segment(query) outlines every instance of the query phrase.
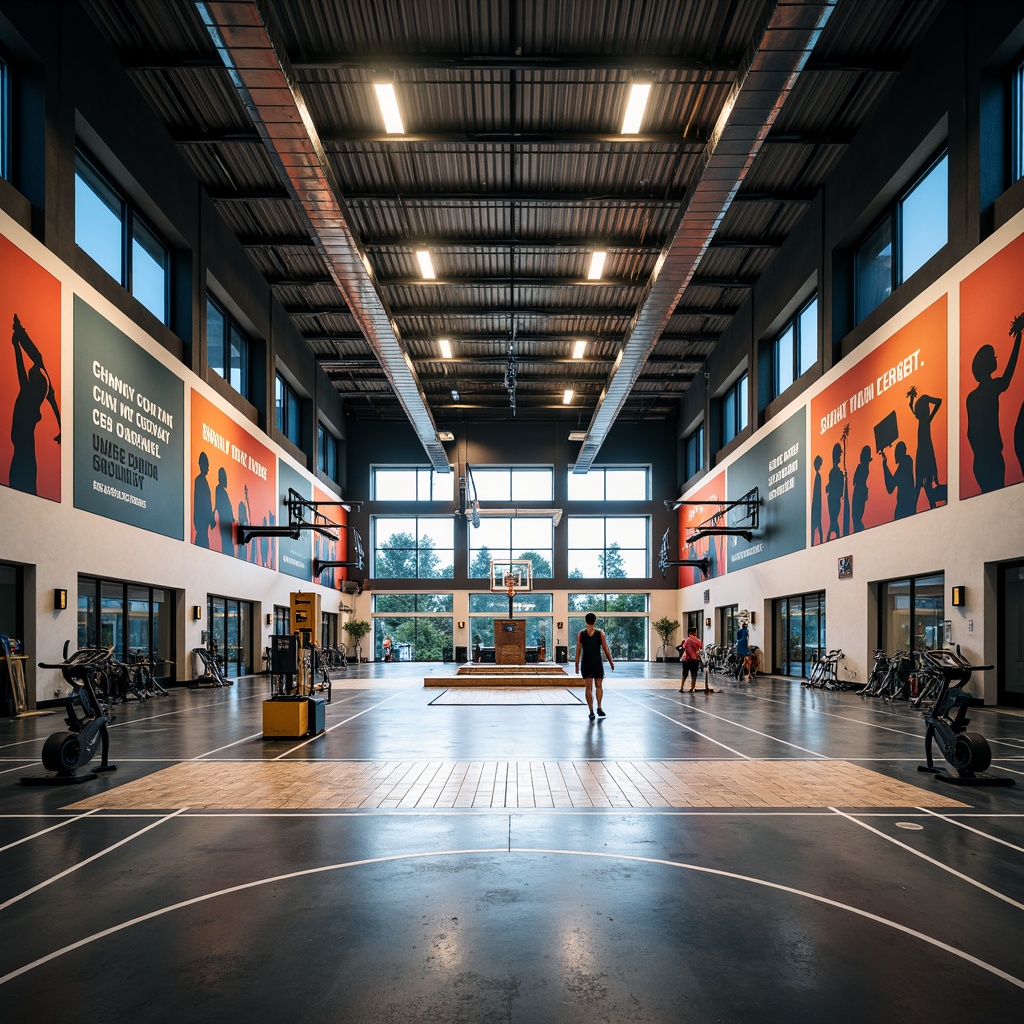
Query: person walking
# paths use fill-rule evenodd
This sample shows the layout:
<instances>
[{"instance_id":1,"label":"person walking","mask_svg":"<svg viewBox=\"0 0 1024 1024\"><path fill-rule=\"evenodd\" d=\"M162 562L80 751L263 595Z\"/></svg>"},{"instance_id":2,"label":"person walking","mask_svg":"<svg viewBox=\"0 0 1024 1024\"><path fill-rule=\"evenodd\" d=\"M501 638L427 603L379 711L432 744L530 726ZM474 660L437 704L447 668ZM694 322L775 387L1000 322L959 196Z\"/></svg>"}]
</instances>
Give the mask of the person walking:
<instances>
[{"instance_id":1,"label":"person walking","mask_svg":"<svg viewBox=\"0 0 1024 1024\"><path fill-rule=\"evenodd\" d=\"M691 676L691 684L688 692L694 692L696 684L699 665L700 652L703 646L702 642L697 635L696 627L690 627L688 634L682 645L681 659L682 663L682 676L680 692L684 692L687 676Z\"/></svg>"},{"instance_id":2,"label":"person walking","mask_svg":"<svg viewBox=\"0 0 1024 1024\"><path fill-rule=\"evenodd\" d=\"M583 676L586 689L586 697L591 722L597 717L605 717L605 712L602 708L604 668L601 656L602 650L607 659L610 669L614 671L615 666L603 631L596 629L596 615L588 612L585 617L585 628L579 632L577 640L575 669ZM594 704L596 690L596 717Z\"/></svg>"},{"instance_id":3,"label":"person walking","mask_svg":"<svg viewBox=\"0 0 1024 1024\"><path fill-rule=\"evenodd\" d=\"M737 676L737 681L745 681L751 678L750 660L749 633L747 623L743 620L736 635L736 650L740 660Z\"/></svg>"}]
</instances>

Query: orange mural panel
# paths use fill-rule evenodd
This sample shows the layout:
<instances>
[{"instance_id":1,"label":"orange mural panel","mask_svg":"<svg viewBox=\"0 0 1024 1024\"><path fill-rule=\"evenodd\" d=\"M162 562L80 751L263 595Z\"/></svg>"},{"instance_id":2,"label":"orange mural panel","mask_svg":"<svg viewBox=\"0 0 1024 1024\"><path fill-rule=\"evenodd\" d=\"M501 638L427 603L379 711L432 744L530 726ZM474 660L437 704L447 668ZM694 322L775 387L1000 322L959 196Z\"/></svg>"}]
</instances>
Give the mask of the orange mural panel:
<instances>
[{"instance_id":1,"label":"orange mural panel","mask_svg":"<svg viewBox=\"0 0 1024 1024\"><path fill-rule=\"evenodd\" d=\"M811 405L811 544L816 545L946 504L948 487L947 470L947 296L943 296L813 399Z\"/></svg>"},{"instance_id":2,"label":"orange mural panel","mask_svg":"<svg viewBox=\"0 0 1024 1024\"><path fill-rule=\"evenodd\" d=\"M0 332L10 330L11 346L0 345L0 373L5 384L0 388L0 484L58 502L61 498L61 283L6 238L0 236Z\"/></svg>"},{"instance_id":3,"label":"orange mural panel","mask_svg":"<svg viewBox=\"0 0 1024 1024\"><path fill-rule=\"evenodd\" d=\"M270 568L276 568L276 546L271 538L253 538L244 545L239 543L239 527L249 525L276 525L275 510L277 506L276 458L268 448L209 401L193 390L191 402L191 474L192 478L191 543Z\"/></svg>"},{"instance_id":4,"label":"orange mural panel","mask_svg":"<svg viewBox=\"0 0 1024 1024\"><path fill-rule=\"evenodd\" d=\"M708 579L723 575L727 569L725 546L726 538L721 536L709 536L692 543L686 539L697 531L701 524L705 523L719 511L718 503L726 501L725 488L726 482L724 473L719 473L686 499L687 503L679 509L680 552L676 557L688 559L708 559L708 575L704 577L699 566L684 566L679 569L679 587L684 588L700 584Z\"/></svg>"},{"instance_id":5,"label":"orange mural panel","mask_svg":"<svg viewBox=\"0 0 1024 1024\"><path fill-rule=\"evenodd\" d=\"M1020 283L1024 254L1024 235L1019 236L960 283L960 497L967 498L1024 481L1024 372L1018 368L1024 317L1024 291Z\"/></svg>"},{"instance_id":6,"label":"orange mural panel","mask_svg":"<svg viewBox=\"0 0 1024 1024\"><path fill-rule=\"evenodd\" d=\"M339 526L336 532L338 539L332 540L318 533L314 533L314 558L323 561L350 561L347 524L347 510L336 497L313 485L313 501L318 503L318 513L319 517ZM348 569L341 567L332 567L322 571L316 581L325 586L340 590L342 581L348 578Z\"/></svg>"}]
</instances>

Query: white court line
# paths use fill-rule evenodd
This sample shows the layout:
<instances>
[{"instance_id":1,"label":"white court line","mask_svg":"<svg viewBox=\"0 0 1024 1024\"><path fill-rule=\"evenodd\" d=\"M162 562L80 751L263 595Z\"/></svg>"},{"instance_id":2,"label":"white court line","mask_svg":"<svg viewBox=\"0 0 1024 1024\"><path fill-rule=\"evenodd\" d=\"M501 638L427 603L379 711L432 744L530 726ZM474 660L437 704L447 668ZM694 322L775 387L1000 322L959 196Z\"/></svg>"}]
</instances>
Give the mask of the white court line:
<instances>
[{"instance_id":1,"label":"white court line","mask_svg":"<svg viewBox=\"0 0 1024 1024\"><path fill-rule=\"evenodd\" d=\"M394 693L390 696L348 718L336 723L323 731L283 752L271 760L280 760L339 727L369 712L377 709L389 701L406 693L412 686Z\"/></svg>"},{"instance_id":2,"label":"white court line","mask_svg":"<svg viewBox=\"0 0 1024 1024\"><path fill-rule=\"evenodd\" d=\"M884 833L851 814L829 807L830 810L891 843L945 871L965 882L980 889L1020 910L1024 910L1024 905L1008 896L935 859Z\"/></svg>"},{"instance_id":3,"label":"white court line","mask_svg":"<svg viewBox=\"0 0 1024 1024\"><path fill-rule=\"evenodd\" d=\"M707 711L702 708L684 704L679 704L676 698L669 694L658 694L664 698L686 710L692 711L723 722L752 733L823 759L829 759L828 756L755 729Z\"/></svg>"},{"instance_id":4,"label":"white court line","mask_svg":"<svg viewBox=\"0 0 1024 1024\"><path fill-rule=\"evenodd\" d=\"M965 824L964 823L946 815L941 814L919 806L918 810L952 824L1021 853L1024 853L1024 847L1019 846Z\"/></svg>"},{"instance_id":5,"label":"white court line","mask_svg":"<svg viewBox=\"0 0 1024 1024\"><path fill-rule=\"evenodd\" d=\"M844 911L909 936L980 968L1023 990L1024 980L945 942L890 919L820 895L764 879L700 865L632 855L625 855L602 852L531 848L502 847L399 854L321 866L255 880L215 891L155 910L102 930L56 950L0 977L1 985L73 951L134 926L219 897L295 879L349 868L435 857L517 854L596 858L664 866L747 883L806 899L821 905Z\"/></svg>"},{"instance_id":6,"label":"white court line","mask_svg":"<svg viewBox=\"0 0 1024 1024\"><path fill-rule=\"evenodd\" d=\"M0 854L23 843L31 841L38 837L54 831L96 813L97 809L93 809L82 814L69 817L55 825L24 837L0 848Z\"/></svg>"},{"instance_id":7,"label":"white court line","mask_svg":"<svg viewBox=\"0 0 1024 1024\"><path fill-rule=\"evenodd\" d=\"M36 762L30 762L25 764L18 762L20 763L13 767L3 769L0 774L5 774L34 768L36 766Z\"/></svg>"},{"instance_id":8,"label":"white court line","mask_svg":"<svg viewBox=\"0 0 1024 1024\"><path fill-rule=\"evenodd\" d=\"M1001 770L1007 771L1015 774L1024 775L1024 772L1019 770L1007 767L1002 762L1009 760L1017 760L1019 759L1005 758L1000 758L1000 763L997 767Z\"/></svg>"},{"instance_id":9,"label":"white court line","mask_svg":"<svg viewBox=\"0 0 1024 1024\"><path fill-rule=\"evenodd\" d=\"M0 912L23 899L35 893L113 851L161 824L182 813L186 809L182 808L155 821L129 836L58 873L0 904Z\"/></svg>"},{"instance_id":10,"label":"white court line","mask_svg":"<svg viewBox=\"0 0 1024 1024\"><path fill-rule=\"evenodd\" d=\"M632 697L620 690L618 695L659 716L663 717L686 730L728 751L745 760L753 760L750 756L732 748L706 734L701 732L670 716ZM650 760L664 760L666 759L653 758Z\"/></svg>"}]
</instances>

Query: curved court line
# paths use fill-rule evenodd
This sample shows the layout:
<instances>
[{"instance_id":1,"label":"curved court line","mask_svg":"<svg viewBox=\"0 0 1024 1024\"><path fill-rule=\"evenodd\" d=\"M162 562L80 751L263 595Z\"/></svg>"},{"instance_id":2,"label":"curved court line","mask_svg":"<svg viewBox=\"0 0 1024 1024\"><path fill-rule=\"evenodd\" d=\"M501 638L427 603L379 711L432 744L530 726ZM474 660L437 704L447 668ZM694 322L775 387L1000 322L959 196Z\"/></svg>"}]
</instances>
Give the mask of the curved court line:
<instances>
[{"instance_id":1,"label":"curved court line","mask_svg":"<svg viewBox=\"0 0 1024 1024\"><path fill-rule=\"evenodd\" d=\"M499 847L402 854L371 858L311 868L255 880L194 897L147 913L95 933L43 956L0 977L1 985L65 955L108 936L176 911L223 896L295 879L348 868L426 858L506 854L527 854L581 857L634 862L687 870L736 881L744 882L807 899L818 904L847 912L919 940L969 963L1023 990L1024 980L940 940L877 914L807 891L747 875L700 865L648 857L600 852L521 847Z\"/></svg>"}]
</instances>

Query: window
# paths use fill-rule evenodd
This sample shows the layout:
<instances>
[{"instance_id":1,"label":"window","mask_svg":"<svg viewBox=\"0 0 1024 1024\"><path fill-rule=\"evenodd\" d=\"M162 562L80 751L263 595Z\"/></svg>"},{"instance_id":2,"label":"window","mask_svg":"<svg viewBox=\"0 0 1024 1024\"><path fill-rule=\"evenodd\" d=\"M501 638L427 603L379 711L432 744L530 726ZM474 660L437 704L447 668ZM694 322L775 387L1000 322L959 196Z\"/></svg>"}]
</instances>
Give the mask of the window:
<instances>
[{"instance_id":1,"label":"window","mask_svg":"<svg viewBox=\"0 0 1024 1024\"><path fill-rule=\"evenodd\" d=\"M944 641L943 625L944 613L944 573L891 581L881 584L879 606L880 626L879 630L880 646L888 652L907 652L942 648Z\"/></svg>"},{"instance_id":2,"label":"window","mask_svg":"<svg viewBox=\"0 0 1024 1024\"><path fill-rule=\"evenodd\" d=\"M301 437L300 428L300 405L298 395L281 376L276 375L276 394L275 401L277 430L295 444L299 446Z\"/></svg>"},{"instance_id":3,"label":"window","mask_svg":"<svg viewBox=\"0 0 1024 1024\"><path fill-rule=\"evenodd\" d=\"M167 246L144 220L131 202L118 191L80 150L75 151L75 243L166 325L168 321L170 269L170 255Z\"/></svg>"},{"instance_id":4,"label":"window","mask_svg":"<svg viewBox=\"0 0 1024 1024\"><path fill-rule=\"evenodd\" d=\"M945 245L948 239L948 157L943 153L893 205L858 248L855 255L855 299L857 322L861 321L898 287Z\"/></svg>"},{"instance_id":5,"label":"window","mask_svg":"<svg viewBox=\"0 0 1024 1024\"><path fill-rule=\"evenodd\" d=\"M530 649L543 646L547 649L546 656L550 661L553 653L551 648L553 595L549 593L518 592L513 600L514 617L526 620L526 641L528 661L533 658ZM491 649L485 660L493 661L494 635L494 619L508 617L508 595L487 592L469 594L469 627L473 661L477 658L477 648ZM556 635L555 644L562 644L562 638Z\"/></svg>"},{"instance_id":6,"label":"window","mask_svg":"<svg viewBox=\"0 0 1024 1024\"><path fill-rule=\"evenodd\" d=\"M575 660L577 639L580 631L585 628L585 614L593 611L597 616L597 628L604 631L614 661L647 661L649 656L647 641L650 632L649 621L649 595L645 593L569 593L568 598L568 640L570 661Z\"/></svg>"},{"instance_id":7,"label":"window","mask_svg":"<svg viewBox=\"0 0 1024 1024\"><path fill-rule=\"evenodd\" d=\"M471 470L478 500L483 502L504 501L551 501L553 497L553 470L548 468L493 467L481 468L474 466Z\"/></svg>"},{"instance_id":8,"label":"window","mask_svg":"<svg viewBox=\"0 0 1024 1024\"><path fill-rule=\"evenodd\" d=\"M211 297L207 298L207 361L210 368L229 383L233 389L246 399L250 399L250 342L238 325Z\"/></svg>"},{"instance_id":9,"label":"window","mask_svg":"<svg viewBox=\"0 0 1024 1024\"><path fill-rule=\"evenodd\" d=\"M650 576L649 542L650 526L648 517L595 517L569 516L568 521L568 565L570 578L621 578L642 579Z\"/></svg>"},{"instance_id":10,"label":"window","mask_svg":"<svg viewBox=\"0 0 1024 1024\"><path fill-rule=\"evenodd\" d=\"M748 379L745 373L721 398L722 426L722 445L728 443L747 427Z\"/></svg>"},{"instance_id":11,"label":"window","mask_svg":"<svg viewBox=\"0 0 1024 1024\"><path fill-rule=\"evenodd\" d=\"M331 479L336 479L337 471L337 457L338 441L321 422L318 426L318 470Z\"/></svg>"},{"instance_id":12,"label":"window","mask_svg":"<svg viewBox=\"0 0 1024 1024\"><path fill-rule=\"evenodd\" d=\"M386 635L392 639L392 658L396 661L435 661L450 660L453 652L453 596L449 593L435 594L379 594L373 596L373 646L375 660L384 660L383 641Z\"/></svg>"},{"instance_id":13,"label":"window","mask_svg":"<svg viewBox=\"0 0 1024 1024\"><path fill-rule=\"evenodd\" d=\"M784 328L773 343L773 397L778 397L800 377L815 365L818 355L817 302L816 297L810 300Z\"/></svg>"},{"instance_id":14,"label":"window","mask_svg":"<svg viewBox=\"0 0 1024 1024\"><path fill-rule=\"evenodd\" d=\"M1012 151L1011 166L1012 180L1017 181L1024 176L1024 62L1020 62L1014 72L1011 83L1011 114L1012 122L1011 141Z\"/></svg>"},{"instance_id":15,"label":"window","mask_svg":"<svg viewBox=\"0 0 1024 1024\"><path fill-rule=\"evenodd\" d=\"M700 423L685 439L685 478L689 479L704 468L704 425Z\"/></svg>"},{"instance_id":16,"label":"window","mask_svg":"<svg viewBox=\"0 0 1024 1024\"><path fill-rule=\"evenodd\" d=\"M593 468L585 474L574 474L570 468L568 475L568 499L576 501L630 500L641 501L649 500L649 469L645 467L629 467L615 468Z\"/></svg>"},{"instance_id":17,"label":"window","mask_svg":"<svg viewBox=\"0 0 1024 1024\"><path fill-rule=\"evenodd\" d=\"M452 501L454 497L454 473L441 474L429 468L403 467L373 467L372 472L371 489L372 499L378 501Z\"/></svg>"},{"instance_id":18,"label":"window","mask_svg":"<svg viewBox=\"0 0 1024 1024\"><path fill-rule=\"evenodd\" d=\"M425 517L387 517L379 516L372 519L374 539L374 577L396 579L421 578L452 578L454 574L454 520L451 516L431 518Z\"/></svg>"},{"instance_id":19,"label":"window","mask_svg":"<svg viewBox=\"0 0 1024 1024\"><path fill-rule=\"evenodd\" d=\"M552 517L482 517L479 527L469 529L469 578L489 578L491 561L495 559L529 559L532 563L532 574L534 578L549 578L553 576L552 568L554 527Z\"/></svg>"}]
</instances>

